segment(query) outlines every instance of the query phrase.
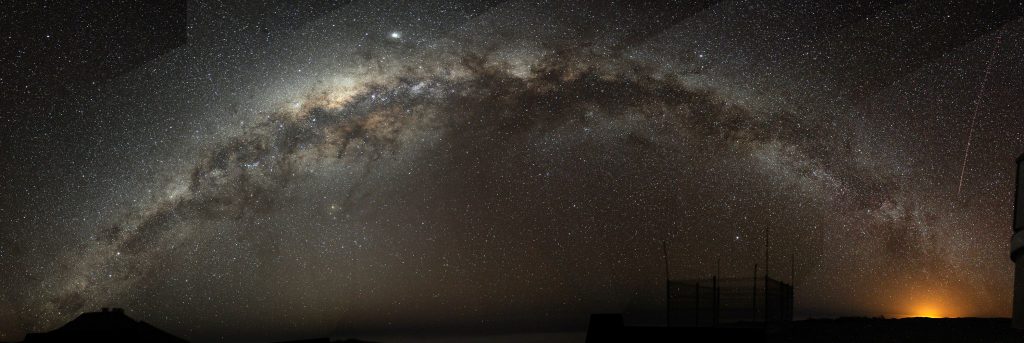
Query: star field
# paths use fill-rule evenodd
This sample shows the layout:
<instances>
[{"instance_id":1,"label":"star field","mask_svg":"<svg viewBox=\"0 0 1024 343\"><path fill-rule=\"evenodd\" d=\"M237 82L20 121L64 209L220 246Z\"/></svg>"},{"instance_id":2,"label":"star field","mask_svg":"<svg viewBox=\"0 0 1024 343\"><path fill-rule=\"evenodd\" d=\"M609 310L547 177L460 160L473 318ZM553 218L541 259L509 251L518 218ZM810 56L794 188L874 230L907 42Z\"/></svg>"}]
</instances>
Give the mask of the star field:
<instances>
[{"instance_id":1,"label":"star field","mask_svg":"<svg viewBox=\"0 0 1024 343\"><path fill-rule=\"evenodd\" d=\"M254 3L239 8L215 1L188 2L185 42L96 81L66 81L58 94L31 92L49 87L6 75L61 74L28 54L3 56L16 62L0 81L11 85L4 101L22 112L4 118L3 202L0 203L0 340L20 340L26 332L50 330L86 310L124 306L132 316L196 341L367 335L378 333L571 331L585 328L588 313L625 312L638 322L656 323L664 305L662 243L668 244L673 277L748 276L757 262L764 272L765 246L771 251L768 274L796 285L796 317L863 315L909 316L921 305L954 316L1009 316L1013 265L1008 258L1015 158L1024 150L1024 21L1019 3L960 4L927 1L881 1L862 5L823 1L660 2L646 7L631 3L537 1ZM10 37L4 43L29 52L62 32L38 28L34 40Z\"/></svg>"}]
</instances>

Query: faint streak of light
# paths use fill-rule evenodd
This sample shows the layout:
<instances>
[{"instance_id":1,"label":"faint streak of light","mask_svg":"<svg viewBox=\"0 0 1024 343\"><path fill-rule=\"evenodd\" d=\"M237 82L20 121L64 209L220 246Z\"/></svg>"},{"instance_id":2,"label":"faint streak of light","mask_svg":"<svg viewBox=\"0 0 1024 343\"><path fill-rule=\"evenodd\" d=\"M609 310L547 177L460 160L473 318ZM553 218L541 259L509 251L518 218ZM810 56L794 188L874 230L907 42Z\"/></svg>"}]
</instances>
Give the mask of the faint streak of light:
<instances>
[{"instance_id":1,"label":"faint streak of light","mask_svg":"<svg viewBox=\"0 0 1024 343\"><path fill-rule=\"evenodd\" d=\"M961 196L963 183L967 162L969 155L975 125L979 112L981 102L981 98L984 94L990 73L992 64L997 54L998 49L1001 45L1002 33L997 36L987 63L979 91L976 96L974 103L974 108L972 118L970 122L964 157L962 163L958 186L957 195L958 199Z\"/></svg>"}]
</instances>

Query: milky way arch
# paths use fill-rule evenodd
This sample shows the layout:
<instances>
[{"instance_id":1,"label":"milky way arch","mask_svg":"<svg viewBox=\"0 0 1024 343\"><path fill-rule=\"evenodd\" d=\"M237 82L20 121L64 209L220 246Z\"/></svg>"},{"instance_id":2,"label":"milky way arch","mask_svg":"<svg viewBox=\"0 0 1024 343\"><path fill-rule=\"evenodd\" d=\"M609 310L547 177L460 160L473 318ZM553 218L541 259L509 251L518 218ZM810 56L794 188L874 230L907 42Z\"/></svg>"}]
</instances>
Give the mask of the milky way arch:
<instances>
[{"instance_id":1,"label":"milky way arch","mask_svg":"<svg viewBox=\"0 0 1024 343\"><path fill-rule=\"evenodd\" d=\"M69 271L25 303L44 321L114 302L146 308L148 295L172 294L186 298L229 299L276 311L305 302L319 313L335 313L327 322L363 320L372 327L374 319L453 309L446 319L505 318L569 299L564 317L603 308L620 308L656 277L655 248L665 239L704 265L721 255L733 257L743 269L757 258L754 223L777 229L784 244L846 254L838 242L869 234L873 242L861 251L894 255L907 263L944 255L935 237L922 230L937 220L917 201L908 199L889 175L847 158L857 143L833 127L783 111L768 111L738 104L721 93L688 85L680 77L627 58L602 56L579 50L551 51L522 72L518 62L491 55L464 54L427 68L406 66L343 89L321 89L277 111L206 152L157 197L96 234L86 252L66 257ZM402 310L374 308L381 299L404 299ZM805 252L803 263L820 266L821 256ZM577 291L578 283L603 284L595 290ZM849 217L846 224L825 228L837 216ZM471 304L485 304L483 311L462 311ZM271 292L285 283L296 292Z\"/></svg>"}]
</instances>

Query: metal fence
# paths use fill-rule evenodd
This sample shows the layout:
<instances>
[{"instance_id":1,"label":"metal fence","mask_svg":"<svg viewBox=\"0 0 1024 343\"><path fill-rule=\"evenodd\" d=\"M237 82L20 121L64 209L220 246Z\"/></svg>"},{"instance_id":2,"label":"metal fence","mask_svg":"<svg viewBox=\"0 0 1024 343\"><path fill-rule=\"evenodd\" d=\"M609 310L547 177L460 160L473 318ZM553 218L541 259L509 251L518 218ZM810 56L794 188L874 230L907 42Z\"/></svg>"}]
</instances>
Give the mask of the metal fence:
<instances>
[{"instance_id":1,"label":"metal fence","mask_svg":"<svg viewBox=\"0 0 1024 343\"><path fill-rule=\"evenodd\" d=\"M793 289L791 285L766 277L757 278L723 278L672 280L668 283L668 322L670 326L716 326L722 324L759 323L786 321L793 321Z\"/></svg>"}]
</instances>

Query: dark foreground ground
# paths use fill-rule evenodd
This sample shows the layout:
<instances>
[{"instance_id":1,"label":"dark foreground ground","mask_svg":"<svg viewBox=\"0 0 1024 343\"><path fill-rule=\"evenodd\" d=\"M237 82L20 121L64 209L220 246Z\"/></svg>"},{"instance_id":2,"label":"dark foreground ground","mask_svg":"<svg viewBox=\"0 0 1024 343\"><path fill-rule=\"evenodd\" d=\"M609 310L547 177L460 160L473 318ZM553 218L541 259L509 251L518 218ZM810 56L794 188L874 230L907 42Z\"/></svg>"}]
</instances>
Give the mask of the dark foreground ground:
<instances>
[{"instance_id":1,"label":"dark foreground ground","mask_svg":"<svg viewBox=\"0 0 1024 343\"><path fill-rule=\"evenodd\" d=\"M595 314L588 329L586 343L613 342L820 342L833 343L856 342L888 342L897 343L926 342L930 343L941 342L1024 342L1024 333L1010 327L1010 318L945 318L941 319L921 318L892 319L868 318L812 319L766 326L762 324L742 324L734 327L698 328L620 326L613 316L602 318Z\"/></svg>"},{"instance_id":2,"label":"dark foreground ground","mask_svg":"<svg viewBox=\"0 0 1024 343\"><path fill-rule=\"evenodd\" d=\"M768 331L767 340L771 342L827 342L831 343L848 342L1024 342L1024 334L1012 328L1009 318L910 318L900 319L843 318L839 319L815 319L792 322L791 327Z\"/></svg>"},{"instance_id":3,"label":"dark foreground ground","mask_svg":"<svg viewBox=\"0 0 1024 343\"><path fill-rule=\"evenodd\" d=\"M855 342L909 343L916 342L1019 342L1024 343L1024 332L1011 328L1009 318L957 318L941 319L919 318L893 319L867 318L811 319L766 326L762 323L739 324L734 327L706 327L700 328L644 326L624 326L620 314L596 314L591 317L587 332L563 332L474 336L426 336L410 334L371 338L367 340L333 340L326 338L300 341L304 343L348 343L373 341L386 342L441 342L454 343L477 342L603 342L819 342L832 343ZM119 308L109 311L87 313L51 332L27 335L24 342L146 342L185 343L184 340L142 322L129 319Z\"/></svg>"}]
</instances>

